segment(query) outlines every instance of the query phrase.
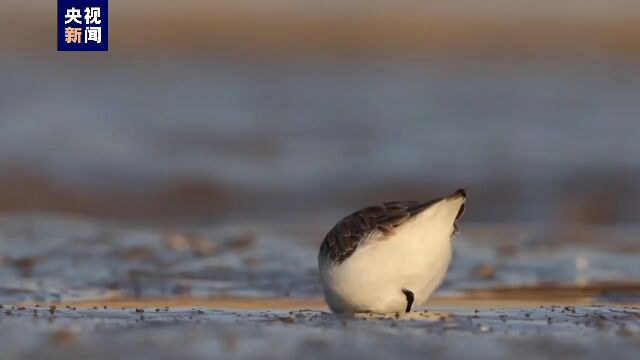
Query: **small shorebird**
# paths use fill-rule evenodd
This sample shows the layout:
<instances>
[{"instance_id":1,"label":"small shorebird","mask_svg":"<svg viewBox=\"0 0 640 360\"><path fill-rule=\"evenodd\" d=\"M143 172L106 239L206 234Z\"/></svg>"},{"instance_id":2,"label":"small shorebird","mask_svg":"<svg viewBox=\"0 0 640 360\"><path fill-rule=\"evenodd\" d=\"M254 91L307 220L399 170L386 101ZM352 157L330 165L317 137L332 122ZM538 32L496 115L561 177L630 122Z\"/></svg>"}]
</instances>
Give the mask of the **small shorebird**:
<instances>
[{"instance_id":1,"label":"small shorebird","mask_svg":"<svg viewBox=\"0 0 640 360\"><path fill-rule=\"evenodd\" d=\"M452 255L451 240L457 231L456 220L463 214L466 192L461 189L449 196L426 202L390 202L364 208L340 220L327 234L320 248L318 262L326 300L331 310L337 313L350 313L367 312L382 313L410 311L413 305L422 305L441 283L448 268Z\"/></svg>"}]
</instances>

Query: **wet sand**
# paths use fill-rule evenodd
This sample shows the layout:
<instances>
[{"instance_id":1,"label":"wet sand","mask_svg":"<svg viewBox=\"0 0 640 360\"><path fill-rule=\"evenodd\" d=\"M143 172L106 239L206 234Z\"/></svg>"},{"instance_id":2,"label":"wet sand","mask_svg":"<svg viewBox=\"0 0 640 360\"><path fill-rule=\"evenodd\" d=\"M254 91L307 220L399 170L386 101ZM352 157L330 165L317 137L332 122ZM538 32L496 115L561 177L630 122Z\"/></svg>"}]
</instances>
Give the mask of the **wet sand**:
<instances>
[{"instance_id":1,"label":"wet sand","mask_svg":"<svg viewBox=\"0 0 640 360\"><path fill-rule=\"evenodd\" d=\"M632 358L640 349L640 290L635 229L610 227L570 228L466 224L464 234L454 241L455 258L441 288L426 305L409 314L337 316L328 312L317 276L315 254L325 226L305 222L287 226L264 223L229 223L195 227L169 228L93 221L77 218L42 216L0 217L0 345L3 359L132 358L140 359L281 358L473 358Z\"/></svg>"},{"instance_id":2,"label":"wet sand","mask_svg":"<svg viewBox=\"0 0 640 360\"><path fill-rule=\"evenodd\" d=\"M110 358L315 358L344 358L361 357L381 359L391 356L406 358L513 358L565 357L572 358L631 358L640 348L640 308L627 306L535 306L523 307L523 302L508 304L496 302L496 308L482 309L491 303L466 300L450 301L448 307L434 306L446 303L445 299L434 299L427 309L405 314L338 316L324 311L320 299L183 299L88 301L55 306L3 306L0 316L0 331L5 359L46 357L56 359L75 357Z\"/></svg>"},{"instance_id":3,"label":"wet sand","mask_svg":"<svg viewBox=\"0 0 640 360\"><path fill-rule=\"evenodd\" d=\"M12 334L22 327L41 344L36 351L26 346L13 346L11 350L19 357L25 355L37 357L46 354L55 358L74 356L133 358L208 358L335 358L362 357L380 359L395 356L406 358L422 358L436 356L440 358L511 358L515 356L526 358L550 357L589 358L631 358L640 348L640 303L598 303L590 296L572 296L576 289L552 290L537 289L484 290L479 296L473 292L456 296L436 296L425 305L410 313L338 315L329 312L322 298L244 298L234 297L200 298L195 297L86 299L54 304L23 304L19 306L5 306L0 317L0 332Z\"/></svg>"}]
</instances>

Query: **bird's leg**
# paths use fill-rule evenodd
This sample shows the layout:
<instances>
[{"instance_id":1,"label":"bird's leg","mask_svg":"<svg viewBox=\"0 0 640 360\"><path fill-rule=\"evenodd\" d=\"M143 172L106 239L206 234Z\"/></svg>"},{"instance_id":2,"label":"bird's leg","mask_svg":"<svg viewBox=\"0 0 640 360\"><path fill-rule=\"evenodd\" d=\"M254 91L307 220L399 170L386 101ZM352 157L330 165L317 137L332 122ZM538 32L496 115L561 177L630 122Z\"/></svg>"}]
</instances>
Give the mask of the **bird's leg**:
<instances>
[{"instance_id":1,"label":"bird's leg","mask_svg":"<svg viewBox=\"0 0 640 360\"><path fill-rule=\"evenodd\" d=\"M414 301L414 293L411 291L406 289L402 289L402 291L405 296L407 301L407 305L405 311L407 313L411 311L411 308Z\"/></svg>"}]
</instances>

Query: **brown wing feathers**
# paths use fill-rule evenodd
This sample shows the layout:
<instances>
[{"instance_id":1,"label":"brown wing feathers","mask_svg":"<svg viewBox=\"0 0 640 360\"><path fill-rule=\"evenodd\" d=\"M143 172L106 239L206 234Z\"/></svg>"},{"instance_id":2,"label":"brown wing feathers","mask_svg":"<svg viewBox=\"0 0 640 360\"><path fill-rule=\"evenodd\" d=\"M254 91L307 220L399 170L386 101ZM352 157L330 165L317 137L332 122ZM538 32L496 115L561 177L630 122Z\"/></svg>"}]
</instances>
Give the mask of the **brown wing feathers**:
<instances>
[{"instance_id":1,"label":"brown wing feathers","mask_svg":"<svg viewBox=\"0 0 640 360\"><path fill-rule=\"evenodd\" d=\"M339 221L329 232L326 236L321 246L320 255L329 257L334 262L341 263L353 254L360 242L377 230L386 234L391 233L393 229L437 202L444 198L441 198L422 203L413 201L399 202L389 202L378 205L365 208L355 212ZM451 196L466 196L465 190L460 189ZM458 212L456 220L464 213L464 204Z\"/></svg>"},{"instance_id":2,"label":"brown wing feathers","mask_svg":"<svg viewBox=\"0 0 640 360\"><path fill-rule=\"evenodd\" d=\"M393 229L420 212L433 203L433 202L422 204L412 201L410 202L391 202L365 208L346 217L336 224L326 236L321 248L321 254L328 256L334 261L340 263L349 257L356 249L361 240L372 234L376 229L385 233L391 233Z\"/></svg>"}]
</instances>

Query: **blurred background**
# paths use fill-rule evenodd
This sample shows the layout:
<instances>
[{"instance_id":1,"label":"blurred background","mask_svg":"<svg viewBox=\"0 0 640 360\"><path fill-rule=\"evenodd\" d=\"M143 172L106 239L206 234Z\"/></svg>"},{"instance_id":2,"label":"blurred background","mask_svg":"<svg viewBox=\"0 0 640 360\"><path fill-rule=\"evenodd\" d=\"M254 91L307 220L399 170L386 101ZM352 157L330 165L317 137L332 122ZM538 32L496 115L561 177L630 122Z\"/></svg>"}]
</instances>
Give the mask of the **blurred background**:
<instances>
[{"instance_id":1,"label":"blurred background","mask_svg":"<svg viewBox=\"0 0 640 360\"><path fill-rule=\"evenodd\" d=\"M427 200L465 186L470 196L457 258L444 289L560 282L586 284L595 281L631 281L639 275L636 225L640 219L640 2L611 0L553 1L485 0L401 1L194 1L110 0L110 42L108 53L56 52L55 1L3 0L0 6L0 213L0 278L5 279L4 298L62 299L89 289L125 289L125 294L252 294L321 296L315 269L315 252L324 234L340 217L360 207L389 200ZM87 225L86 220L149 227L145 230Z\"/></svg>"},{"instance_id":2,"label":"blurred background","mask_svg":"<svg viewBox=\"0 0 640 360\"><path fill-rule=\"evenodd\" d=\"M515 221L621 223L640 221L640 62L640 4L633 1L586 0L573 2L500 0L476 1L245 1L110 1L110 51L106 53L63 53L55 51L55 2L3 0L0 12L0 209L4 213L53 212L123 220L175 222L215 222L221 219L275 219L316 216L388 200L425 199L465 186L472 197L468 220L496 222Z\"/></svg>"}]
</instances>

